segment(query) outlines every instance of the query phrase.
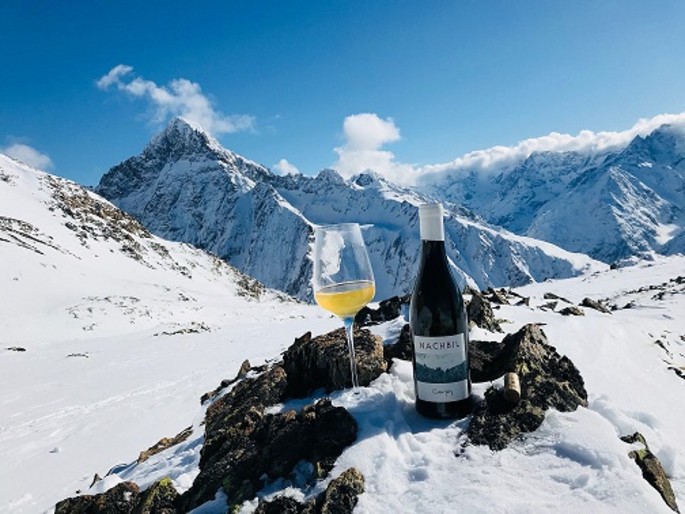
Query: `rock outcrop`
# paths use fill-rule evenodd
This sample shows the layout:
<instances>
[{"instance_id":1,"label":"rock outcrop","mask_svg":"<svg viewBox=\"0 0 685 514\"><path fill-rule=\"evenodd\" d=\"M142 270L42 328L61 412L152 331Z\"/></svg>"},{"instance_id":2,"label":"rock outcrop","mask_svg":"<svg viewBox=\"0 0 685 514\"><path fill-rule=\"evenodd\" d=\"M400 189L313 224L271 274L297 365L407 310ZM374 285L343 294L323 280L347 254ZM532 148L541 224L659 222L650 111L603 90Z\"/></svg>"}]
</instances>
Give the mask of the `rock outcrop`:
<instances>
[{"instance_id":1,"label":"rock outcrop","mask_svg":"<svg viewBox=\"0 0 685 514\"><path fill-rule=\"evenodd\" d=\"M148 459L152 456L159 453L188 439L193 431L193 427L191 426L183 430L175 436L170 438L166 437L163 438L154 445L144 451L140 452L137 462L140 463Z\"/></svg>"},{"instance_id":2,"label":"rock outcrop","mask_svg":"<svg viewBox=\"0 0 685 514\"><path fill-rule=\"evenodd\" d=\"M487 445L494 450L501 450L523 433L534 431L543 423L546 409L553 408L564 412L573 411L579 406L587 406L587 395L582 377L577 369L567 357L559 355L553 347L549 345L546 336L537 325L529 324L514 334L507 335L501 343L472 344L479 356L471 362L478 367L478 373L471 373L480 379L492 380L508 372L518 373L521 386L521 400L514 406L503 398L501 392L492 387L486 391L485 400L476 406L467 433L472 444Z\"/></svg>"},{"instance_id":3,"label":"rock outcrop","mask_svg":"<svg viewBox=\"0 0 685 514\"><path fill-rule=\"evenodd\" d=\"M559 314L566 316L584 316L585 314L583 310L579 307L574 305L570 305L570 306L565 307L559 311Z\"/></svg>"},{"instance_id":4,"label":"rock outcrop","mask_svg":"<svg viewBox=\"0 0 685 514\"><path fill-rule=\"evenodd\" d=\"M495 317L490 302L483 294L473 290L471 299L467 305L467 311L469 322L473 323L479 327L492 332L504 332Z\"/></svg>"},{"instance_id":5,"label":"rock outcrop","mask_svg":"<svg viewBox=\"0 0 685 514\"><path fill-rule=\"evenodd\" d=\"M330 391L351 386L350 361L344 328L313 338L309 332L298 338L292 346L287 349L283 356L283 365L288 377L287 394L293 397L303 397L320 388ZM373 335L367 330L355 329L354 333L358 380L361 386L366 386L387 369L383 354L383 342L381 338Z\"/></svg>"},{"instance_id":6,"label":"rock outcrop","mask_svg":"<svg viewBox=\"0 0 685 514\"><path fill-rule=\"evenodd\" d=\"M645 439L638 431L633 434L621 437L621 440L629 444L636 443L641 443L645 448L632 451L629 454L640 468L644 479L659 492L665 503L675 512L679 513L675 495L670 482L662 465L658 458L651 452Z\"/></svg>"},{"instance_id":7,"label":"rock outcrop","mask_svg":"<svg viewBox=\"0 0 685 514\"><path fill-rule=\"evenodd\" d=\"M353 467L344 472L337 478L331 481L326 490L315 498L303 504L292 498L284 496L279 497L267 502L260 502L254 514L351 514L358 501L358 495L364 492L364 476Z\"/></svg>"},{"instance_id":8,"label":"rock outcrop","mask_svg":"<svg viewBox=\"0 0 685 514\"><path fill-rule=\"evenodd\" d=\"M123 482L110 489L103 494L78 496L61 501L55 507L55 514L131 514L138 504L141 496L139 487L134 482Z\"/></svg>"},{"instance_id":9,"label":"rock outcrop","mask_svg":"<svg viewBox=\"0 0 685 514\"><path fill-rule=\"evenodd\" d=\"M200 471L189 490L179 496L169 480L162 480L143 492L133 482L124 482L102 494L80 496L64 500L57 505L57 514L124 514L174 514L187 512L214 498L217 490L223 489L233 507L254 498L257 492L273 479L289 477L298 463L308 460L313 466L312 481L326 477L344 449L357 439L357 423L345 408L333 406L330 400L325 398L306 406L302 410L271 413L266 410L295 396L300 397L312 390L324 387L329 391L346 387L350 384L349 358L344 331L340 329L314 338L308 333L298 339L284 354L284 362L252 368L246 360L234 379L224 381L213 391L203 396L203 401L214 401L208 406L205 418L205 433L199 466ZM364 479L358 471L351 469L332 481L324 493L306 505L292 504L289 498L279 499L279 504L261 507L267 512L338 513L351 512L363 487ZM382 340L365 330L357 330L355 344L360 383L367 384L386 370ZM140 461L169 443L189 435L187 430L168 441L162 441L141 454ZM230 385L231 390L223 394Z\"/></svg>"},{"instance_id":10,"label":"rock outcrop","mask_svg":"<svg viewBox=\"0 0 685 514\"><path fill-rule=\"evenodd\" d=\"M372 309L367 306L363 307L355 317L355 323L362 327L375 325L395 319L402 314L402 308L409 305L411 295L405 295L403 296L394 296L388 299L381 301L377 309Z\"/></svg>"},{"instance_id":11,"label":"rock outcrop","mask_svg":"<svg viewBox=\"0 0 685 514\"><path fill-rule=\"evenodd\" d=\"M357 425L353 417L342 407L334 407L329 400L323 399L304 408L301 412L289 411L279 414L267 414L255 408L245 413L243 419L234 424L211 428L208 424L207 432L215 434L209 451L203 448L199 474L188 492L184 494L181 504L186 512L212 499L219 488L223 487L232 505L237 505L252 498L269 480L289 476L298 462L304 460L312 462L317 475L326 476L343 450L356 440Z\"/></svg>"},{"instance_id":12,"label":"rock outcrop","mask_svg":"<svg viewBox=\"0 0 685 514\"><path fill-rule=\"evenodd\" d=\"M220 488L227 494L230 509L253 499L262 488L277 479L293 477L298 463L304 461L312 463L310 481L325 478L333 468L338 457L357 437L357 422L345 408L335 407L327 397L314 402L299 410L278 411L289 398L303 397L318 389L330 391L350 385L349 358L344 331L340 329L314 338L308 333L297 339L284 354L283 362L252 368L246 361L234 379L227 380L204 398L209 403L205 417L205 433L197 477L185 493L178 495L168 479L160 481L144 492L136 484L125 482L102 494L68 499L58 503L56 513L121 513L176 514L189 511L213 499ZM471 375L475 382L496 380L508 372L517 372L521 383L521 397L517 404L506 403L500 391L492 387L485 393L485 400L476 406L467 434L471 443L487 445L494 450L501 449L523 433L533 431L542 423L547 408L569 411L588 403L583 380L569 359L558 354L537 325L526 325L518 333L506 335L502 343L474 341L470 346ZM364 477L352 467L331 482L323 493L303 504L291 498L279 497L258 505L258 513L328 514L352 512L364 487ZM384 348L381 339L366 330L357 330L355 343L360 382L366 385L387 369L387 360L395 358L411 359L411 332L406 324L396 343ZM188 430L177 437L186 437Z\"/></svg>"},{"instance_id":13,"label":"rock outcrop","mask_svg":"<svg viewBox=\"0 0 685 514\"><path fill-rule=\"evenodd\" d=\"M596 300L587 297L582 300L580 305L584 307L591 308L600 312L609 314L612 312L607 308L603 304Z\"/></svg>"}]
</instances>

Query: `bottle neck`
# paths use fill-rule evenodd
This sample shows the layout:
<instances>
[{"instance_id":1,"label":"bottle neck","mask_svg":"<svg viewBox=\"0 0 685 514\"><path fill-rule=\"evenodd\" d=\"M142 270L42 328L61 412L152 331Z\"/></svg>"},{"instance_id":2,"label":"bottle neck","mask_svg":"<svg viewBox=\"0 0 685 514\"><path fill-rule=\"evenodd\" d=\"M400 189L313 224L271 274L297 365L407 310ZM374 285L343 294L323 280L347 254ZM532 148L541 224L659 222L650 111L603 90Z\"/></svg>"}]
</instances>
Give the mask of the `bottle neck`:
<instances>
[{"instance_id":1,"label":"bottle neck","mask_svg":"<svg viewBox=\"0 0 685 514\"><path fill-rule=\"evenodd\" d=\"M420 237L422 241L444 242L445 237L444 232L444 226L441 209L434 212L420 214Z\"/></svg>"},{"instance_id":2,"label":"bottle neck","mask_svg":"<svg viewBox=\"0 0 685 514\"><path fill-rule=\"evenodd\" d=\"M421 242L422 246L422 252L423 256L422 260L427 263L431 263L432 267L439 263L443 263L447 266L447 258L444 240L422 240Z\"/></svg>"}]
</instances>

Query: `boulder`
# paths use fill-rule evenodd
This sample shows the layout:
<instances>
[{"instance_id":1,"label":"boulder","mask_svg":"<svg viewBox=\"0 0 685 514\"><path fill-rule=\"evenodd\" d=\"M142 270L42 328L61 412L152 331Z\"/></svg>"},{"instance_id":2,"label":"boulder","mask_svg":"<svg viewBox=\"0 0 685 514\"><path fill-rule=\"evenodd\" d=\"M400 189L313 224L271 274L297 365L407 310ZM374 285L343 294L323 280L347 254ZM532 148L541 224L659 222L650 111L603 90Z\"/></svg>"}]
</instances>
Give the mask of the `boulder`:
<instances>
[{"instance_id":1,"label":"boulder","mask_svg":"<svg viewBox=\"0 0 685 514\"><path fill-rule=\"evenodd\" d=\"M55 514L180 514L176 504L179 496L169 478L165 478L153 484L145 491L141 493L138 486L132 482L123 482L103 493L95 495L86 495L69 498L58 503L55 508Z\"/></svg>"},{"instance_id":2,"label":"boulder","mask_svg":"<svg viewBox=\"0 0 685 514\"><path fill-rule=\"evenodd\" d=\"M509 359L504 354L511 351L512 347L499 342L474 340L469 342L469 364L471 379L473 383L479 383L497 380L509 371L508 367L510 364Z\"/></svg>"},{"instance_id":3,"label":"boulder","mask_svg":"<svg viewBox=\"0 0 685 514\"><path fill-rule=\"evenodd\" d=\"M471 300L468 302L467 311L469 322L475 323L479 327L492 332L503 332L503 331L498 322L494 317L493 311L489 300L477 291L473 291Z\"/></svg>"},{"instance_id":4,"label":"boulder","mask_svg":"<svg viewBox=\"0 0 685 514\"><path fill-rule=\"evenodd\" d=\"M281 365L274 365L256 377L243 379L230 392L216 400L209 406L205 415L205 440L201 451L200 466L201 471L191 487L184 495L183 501L185 505L193 508L214 498L215 491L222 486L225 468L231 466L224 461L234 449L239 439L248 442L250 436L264 417L267 408L282 402L286 396L287 379L285 371Z\"/></svg>"},{"instance_id":5,"label":"boulder","mask_svg":"<svg viewBox=\"0 0 685 514\"><path fill-rule=\"evenodd\" d=\"M322 388L328 392L345 388L351 386L350 360L344 328L339 329L313 338L309 332L295 340L294 344L287 349L283 356L283 365L288 377L287 394L293 397L305 397L315 390ZM358 378L360 386L366 386L386 370L387 365L383 356L383 340L364 329L354 329L354 340Z\"/></svg>"},{"instance_id":6,"label":"boulder","mask_svg":"<svg viewBox=\"0 0 685 514\"><path fill-rule=\"evenodd\" d=\"M363 307L355 317L355 323L363 327L375 325L395 319L401 315L403 306L407 306L410 301L410 295L406 295L401 297L395 296L387 299L380 302L378 309L372 309L367 306Z\"/></svg>"},{"instance_id":7,"label":"boulder","mask_svg":"<svg viewBox=\"0 0 685 514\"><path fill-rule=\"evenodd\" d=\"M472 345L478 353L478 359L472 358L472 375L480 379L492 380L508 372L516 372L520 378L521 396L519 403L513 405L505 400L500 392L492 387L486 391L485 399L476 406L467 433L472 444L487 445L494 450L500 450L522 434L537 429L543 421L546 409L553 408L564 412L573 411L579 406L587 406L587 395L582 377L577 369L567 357L561 356L550 346L544 333L537 325L529 324L514 334L507 335L501 343L476 343ZM474 373L474 365L478 366L478 373Z\"/></svg>"},{"instance_id":8,"label":"boulder","mask_svg":"<svg viewBox=\"0 0 685 514\"><path fill-rule=\"evenodd\" d=\"M354 468L349 468L337 478L331 481L325 490L315 498L303 504L290 497L281 496L269 501L261 501L254 514L351 514L358 501L358 495L364 492L364 476Z\"/></svg>"},{"instance_id":9,"label":"boulder","mask_svg":"<svg viewBox=\"0 0 685 514\"><path fill-rule=\"evenodd\" d=\"M585 314L583 310L581 308L574 305L570 305L560 310L559 313L565 316L584 316Z\"/></svg>"},{"instance_id":10,"label":"boulder","mask_svg":"<svg viewBox=\"0 0 685 514\"><path fill-rule=\"evenodd\" d=\"M588 307L603 313L611 314L611 311L603 305L598 301L587 297L582 300L580 305L584 307Z\"/></svg>"},{"instance_id":11,"label":"boulder","mask_svg":"<svg viewBox=\"0 0 685 514\"><path fill-rule=\"evenodd\" d=\"M654 488L658 491L666 504L675 512L679 512L675 496L671 484L661 463L657 457L651 452L644 437L638 431L633 434L626 436L622 436L621 440L628 443L641 443L645 447L642 449L631 451L629 455L641 469L643 478Z\"/></svg>"},{"instance_id":12,"label":"boulder","mask_svg":"<svg viewBox=\"0 0 685 514\"><path fill-rule=\"evenodd\" d=\"M55 509L55 514L131 514L138 503L140 496L140 491L138 486L132 482L122 482L104 493L96 495L86 495L78 496L66 499L56 504Z\"/></svg>"},{"instance_id":13,"label":"boulder","mask_svg":"<svg viewBox=\"0 0 685 514\"><path fill-rule=\"evenodd\" d=\"M553 311L557 308L558 302L558 301L553 301L540 305L540 310L546 311L551 310L549 311Z\"/></svg>"},{"instance_id":14,"label":"boulder","mask_svg":"<svg viewBox=\"0 0 685 514\"><path fill-rule=\"evenodd\" d=\"M301 514L304 508L304 504L291 497L285 496L278 496L272 500L266 501L261 500L254 512L254 514Z\"/></svg>"},{"instance_id":15,"label":"boulder","mask_svg":"<svg viewBox=\"0 0 685 514\"><path fill-rule=\"evenodd\" d=\"M358 501L358 495L364 492L364 478L362 474L354 468L350 468L330 483L322 495L321 495L313 502L308 503L303 511L303 514L351 514Z\"/></svg>"}]
</instances>

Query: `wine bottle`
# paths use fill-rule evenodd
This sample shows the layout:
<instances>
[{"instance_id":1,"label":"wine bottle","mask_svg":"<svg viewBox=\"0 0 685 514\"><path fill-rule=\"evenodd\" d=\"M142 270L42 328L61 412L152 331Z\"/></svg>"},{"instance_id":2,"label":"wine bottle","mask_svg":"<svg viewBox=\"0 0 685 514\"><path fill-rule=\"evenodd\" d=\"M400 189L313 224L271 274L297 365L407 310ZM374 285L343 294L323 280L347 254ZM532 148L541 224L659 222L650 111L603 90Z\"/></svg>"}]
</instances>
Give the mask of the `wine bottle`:
<instances>
[{"instance_id":1,"label":"wine bottle","mask_svg":"<svg viewBox=\"0 0 685 514\"><path fill-rule=\"evenodd\" d=\"M467 318L463 298L456 286L449 268L444 241L443 213L441 203L432 203L419 206L421 242L421 256L418 274L410 305L410 325L413 342L413 364L417 411L424 416L435 418L461 418L472 411L471 386L468 357L469 334Z\"/></svg>"}]
</instances>

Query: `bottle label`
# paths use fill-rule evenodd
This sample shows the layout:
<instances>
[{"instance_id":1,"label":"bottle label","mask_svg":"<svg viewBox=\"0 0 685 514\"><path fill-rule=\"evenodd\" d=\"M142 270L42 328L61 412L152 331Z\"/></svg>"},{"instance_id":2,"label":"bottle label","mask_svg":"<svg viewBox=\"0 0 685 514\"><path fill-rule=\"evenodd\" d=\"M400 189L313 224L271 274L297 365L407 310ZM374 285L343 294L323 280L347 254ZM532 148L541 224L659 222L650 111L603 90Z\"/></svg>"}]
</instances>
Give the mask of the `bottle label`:
<instances>
[{"instance_id":1,"label":"bottle label","mask_svg":"<svg viewBox=\"0 0 685 514\"><path fill-rule=\"evenodd\" d=\"M434 337L414 336L414 349L416 365L416 379L417 397L421 400L439 403L458 401L468 397L468 375L465 338L463 333L448 336Z\"/></svg>"}]
</instances>

